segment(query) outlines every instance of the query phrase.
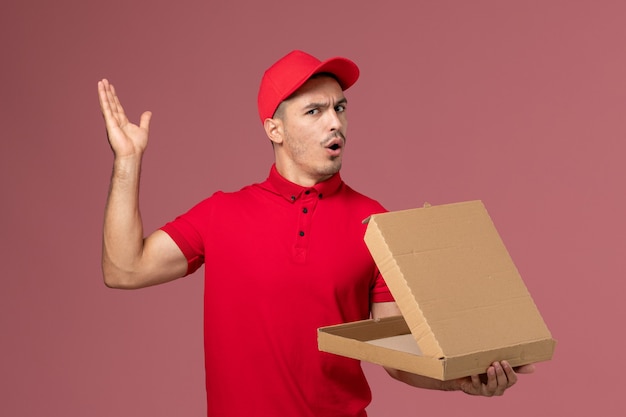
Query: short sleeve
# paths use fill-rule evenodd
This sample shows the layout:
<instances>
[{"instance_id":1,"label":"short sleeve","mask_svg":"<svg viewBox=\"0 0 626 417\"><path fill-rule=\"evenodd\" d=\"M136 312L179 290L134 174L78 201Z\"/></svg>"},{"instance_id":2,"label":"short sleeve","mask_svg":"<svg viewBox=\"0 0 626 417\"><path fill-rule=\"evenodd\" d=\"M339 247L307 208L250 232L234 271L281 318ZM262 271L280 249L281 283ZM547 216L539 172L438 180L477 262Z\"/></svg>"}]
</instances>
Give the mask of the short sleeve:
<instances>
[{"instance_id":1,"label":"short sleeve","mask_svg":"<svg viewBox=\"0 0 626 417\"><path fill-rule=\"evenodd\" d=\"M207 232L207 225L210 221L212 210L211 211L213 197L210 197L195 206L185 213L160 228L170 236L182 251L188 262L188 266L187 275L191 274L204 264L205 256L205 236Z\"/></svg>"},{"instance_id":2,"label":"short sleeve","mask_svg":"<svg viewBox=\"0 0 626 417\"><path fill-rule=\"evenodd\" d=\"M376 267L376 277L370 293L370 299L372 303L385 302L391 302L395 301L380 271Z\"/></svg>"}]
</instances>

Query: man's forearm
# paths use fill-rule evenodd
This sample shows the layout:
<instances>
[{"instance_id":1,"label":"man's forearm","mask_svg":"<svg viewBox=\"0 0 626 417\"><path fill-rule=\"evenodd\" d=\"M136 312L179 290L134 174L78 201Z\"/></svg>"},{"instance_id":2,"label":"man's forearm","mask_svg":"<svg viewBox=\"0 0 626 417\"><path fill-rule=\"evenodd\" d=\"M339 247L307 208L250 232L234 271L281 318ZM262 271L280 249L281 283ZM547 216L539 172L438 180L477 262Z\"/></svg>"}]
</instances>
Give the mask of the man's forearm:
<instances>
[{"instance_id":1,"label":"man's forearm","mask_svg":"<svg viewBox=\"0 0 626 417\"><path fill-rule=\"evenodd\" d=\"M385 367L385 369L394 379L418 388L438 390L449 391L455 391L461 389L457 380L448 381L443 381L407 372L395 369Z\"/></svg>"},{"instance_id":2,"label":"man's forearm","mask_svg":"<svg viewBox=\"0 0 626 417\"><path fill-rule=\"evenodd\" d=\"M103 231L103 243L102 266L105 285L113 287L126 287L135 272L143 250L143 227L139 207L139 189L141 165L141 157L115 159L109 193L105 211Z\"/></svg>"}]
</instances>

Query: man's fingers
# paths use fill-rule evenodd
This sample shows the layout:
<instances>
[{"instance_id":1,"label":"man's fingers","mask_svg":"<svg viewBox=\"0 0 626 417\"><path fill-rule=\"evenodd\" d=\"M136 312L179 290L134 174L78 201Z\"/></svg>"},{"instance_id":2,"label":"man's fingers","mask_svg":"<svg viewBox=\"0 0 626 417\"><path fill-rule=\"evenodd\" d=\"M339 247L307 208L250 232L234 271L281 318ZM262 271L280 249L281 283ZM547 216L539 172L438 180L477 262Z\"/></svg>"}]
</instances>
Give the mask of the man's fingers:
<instances>
[{"instance_id":1,"label":"man's fingers","mask_svg":"<svg viewBox=\"0 0 626 417\"><path fill-rule=\"evenodd\" d=\"M498 396L503 395L506 390L514 385L517 381L517 376L515 372L508 362L504 361L500 362L495 362L493 365L497 382L493 395L497 395Z\"/></svg>"},{"instance_id":2,"label":"man's fingers","mask_svg":"<svg viewBox=\"0 0 626 417\"><path fill-rule=\"evenodd\" d=\"M103 115L107 120L114 117L115 108L115 103L111 94L110 85L106 79L105 79L98 83L99 96L101 108Z\"/></svg>"},{"instance_id":3,"label":"man's fingers","mask_svg":"<svg viewBox=\"0 0 626 417\"><path fill-rule=\"evenodd\" d=\"M151 111L147 111L143 113L142 114L140 118L140 126L141 128L146 130L147 132L149 129L149 125L152 115Z\"/></svg>"},{"instance_id":4,"label":"man's fingers","mask_svg":"<svg viewBox=\"0 0 626 417\"><path fill-rule=\"evenodd\" d=\"M512 385L508 374L504 369L503 364L497 362L494 363L494 367L496 375L497 385L494 394L498 396L503 395L505 390ZM510 372L513 372L509 365Z\"/></svg>"},{"instance_id":5,"label":"man's fingers","mask_svg":"<svg viewBox=\"0 0 626 417\"><path fill-rule=\"evenodd\" d=\"M485 374L479 375L474 375L468 378L464 379L460 386L465 393L473 395L480 395L489 397L494 396L502 396L506 390L516 384L518 380L517 372L519 368L522 372L519 373L529 373L534 371L534 366L526 366L518 368L514 368L506 361L495 362L487 369Z\"/></svg>"},{"instance_id":6,"label":"man's fingers","mask_svg":"<svg viewBox=\"0 0 626 417\"><path fill-rule=\"evenodd\" d=\"M498 391L500 381L499 380L498 375L495 364L487 368L487 378L488 376L487 384L484 385L483 393L488 396L493 396Z\"/></svg>"},{"instance_id":7,"label":"man's fingers","mask_svg":"<svg viewBox=\"0 0 626 417\"><path fill-rule=\"evenodd\" d=\"M513 368L516 373L519 374L529 374L534 372L535 370L535 365L533 364L527 364L529 365L525 365Z\"/></svg>"},{"instance_id":8,"label":"man's fingers","mask_svg":"<svg viewBox=\"0 0 626 417\"><path fill-rule=\"evenodd\" d=\"M117 99L113 85L109 83L108 79L104 79L98 83L99 90L101 103L103 108L107 108L113 113L117 113L120 106L119 101Z\"/></svg>"},{"instance_id":9,"label":"man's fingers","mask_svg":"<svg viewBox=\"0 0 626 417\"><path fill-rule=\"evenodd\" d=\"M517 381L517 375L515 371L511 365L506 361L502 361L502 363L501 364L506 375L506 377L508 381L508 387L510 387L514 385Z\"/></svg>"},{"instance_id":10,"label":"man's fingers","mask_svg":"<svg viewBox=\"0 0 626 417\"><path fill-rule=\"evenodd\" d=\"M114 110L120 117L125 118L125 115L124 110L118 97L116 93L115 87L111 84L110 85L110 93L112 105Z\"/></svg>"},{"instance_id":11,"label":"man's fingers","mask_svg":"<svg viewBox=\"0 0 626 417\"><path fill-rule=\"evenodd\" d=\"M116 93L115 87L106 79L104 79L98 83L99 95L102 112L108 129L113 129L118 127L122 128L128 121L120 101Z\"/></svg>"},{"instance_id":12,"label":"man's fingers","mask_svg":"<svg viewBox=\"0 0 626 417\"><path fill-rule=\"evenodd\" d=\"M103 81L98 82L98 93L101 110L103 114L105 117L107 112L110 112L110 108L107 95L105 83L106 83L106 80L101 80Z\"/></svg>"}]
</instances>

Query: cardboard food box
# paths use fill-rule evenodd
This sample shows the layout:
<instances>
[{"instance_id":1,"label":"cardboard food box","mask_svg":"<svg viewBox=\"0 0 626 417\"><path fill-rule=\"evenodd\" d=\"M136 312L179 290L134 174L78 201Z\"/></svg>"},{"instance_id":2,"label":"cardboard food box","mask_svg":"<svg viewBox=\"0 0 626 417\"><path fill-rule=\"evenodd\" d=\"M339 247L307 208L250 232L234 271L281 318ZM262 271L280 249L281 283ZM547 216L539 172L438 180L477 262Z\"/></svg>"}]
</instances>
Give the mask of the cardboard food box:
<instances>
[{"instance_id":1,"label":"cardboard food box","mask_svg":"<svg viewBox=\"0 0 626 417\"><path fill-rule=\"evenodd\" d=\"M447 380L483 373L495 361L506 360L516 366L552 359L555 343L482 202L470 201L373 215L368 220L365 241L401 311L403 316L355 322L320 328L318 332L318 344L320 350L407 371L442 380Z\"/></svg>"}]
</instances>

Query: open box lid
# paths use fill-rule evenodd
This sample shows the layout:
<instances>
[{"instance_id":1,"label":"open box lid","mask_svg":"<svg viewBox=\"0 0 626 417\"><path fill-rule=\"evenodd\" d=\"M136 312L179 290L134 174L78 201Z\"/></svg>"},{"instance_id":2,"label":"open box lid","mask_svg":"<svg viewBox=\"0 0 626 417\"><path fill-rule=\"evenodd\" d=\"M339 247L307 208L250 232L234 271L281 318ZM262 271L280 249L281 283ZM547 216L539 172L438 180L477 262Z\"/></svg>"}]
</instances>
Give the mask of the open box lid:
<instances>
[{"instance_id":1,"label":"open box lid","mask_svg":"<svg viewBox=\"0 0 626 417\"><path fill-rule=\"evenodd\" d=\"M482 202L472 201L371 215L368 220L365 241L400 309L424 357L445 358L552 338L548 330Z\"/></svg>"}]
</instances>

